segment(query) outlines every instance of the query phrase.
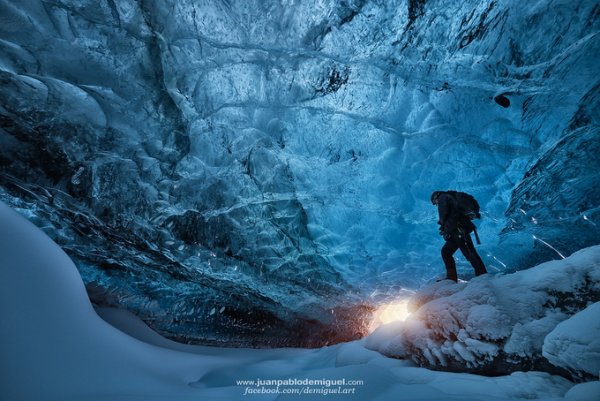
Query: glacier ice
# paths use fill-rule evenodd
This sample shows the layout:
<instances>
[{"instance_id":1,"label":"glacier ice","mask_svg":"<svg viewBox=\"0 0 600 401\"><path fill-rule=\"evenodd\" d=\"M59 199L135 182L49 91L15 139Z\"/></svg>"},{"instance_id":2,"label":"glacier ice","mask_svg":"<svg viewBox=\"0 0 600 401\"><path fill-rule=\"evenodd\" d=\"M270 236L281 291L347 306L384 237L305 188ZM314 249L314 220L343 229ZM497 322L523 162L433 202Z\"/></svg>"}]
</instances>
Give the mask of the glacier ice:
<instances>
[{"instance_id":1,"label":"glacier ice","mask_svg":"<svg viewBox=\"0 0 600 401\"><path fill-rule=\"evenodd\" d=\"M491 272L513 271L560 257L548 244L564 255L600 241L598 129L599 67L598 10L593 0L516 2L371 0L286 2L238 1L28 1L0 0L0 199L21 211L59 243L75 261L95 304L129 308L166 336L204 343L306 345L304 338L321 338L321 344L357 337L361 331L362 303L377 302L402 288L416 288L442 272L434 211L428 201L431 190L451 188L473 193L483 206L481 254ZM464 262L458 268L471 272Z\"/></svg>"}]
</instances>

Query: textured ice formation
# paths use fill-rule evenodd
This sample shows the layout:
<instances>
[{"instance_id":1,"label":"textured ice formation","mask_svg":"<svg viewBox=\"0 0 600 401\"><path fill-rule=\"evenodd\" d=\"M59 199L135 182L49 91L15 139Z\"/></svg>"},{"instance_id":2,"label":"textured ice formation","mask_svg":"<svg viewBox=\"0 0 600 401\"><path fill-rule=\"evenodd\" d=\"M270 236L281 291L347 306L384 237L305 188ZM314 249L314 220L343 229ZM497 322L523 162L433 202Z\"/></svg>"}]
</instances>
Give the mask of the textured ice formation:
<instances>
[{"instance_id":1,"label":"textured ice formation","mask_svg":"<svg viewBox=\"0 0 600 401\"><path fill-rule=\"evenodd\" d=\"M428 1L212 1L59 0L39 1L0 0L0 197L40 226L74 258L94 303L131 309L163 334L189 341L296 345L318 332L324 343L355 337L362 330L356 305L368 294L374 303L403 287L417 287L441 272L435 212L428 200L431 190L453 188L475 194L483 209L481 254L490 271L518 270L600 242L599 107L600 45L598 9L594 0L517 2L432 0ZM458 268L471 271L461 259Z\"/></svg>"},{"instance_id":2,"label":"textured ice formation","mask_svg":"<svg viewBox=\"0 0 600 401\"><path fill-rule=\"evenodd\" d=\"M389 356L409 359L420 365L436 369L477 372L496 375L518 370L542 370L567 375L567 370L573 373L573 378L595 378L599 364L597 311L600 298L600 245L577 252L565 260L547 262L530 269L501 276L484 275L460 284L445 280L422 289L413 297L410 304L415 311L406 321L382 326L366 338L366 346Z\"/></svg>"}]
</instances>

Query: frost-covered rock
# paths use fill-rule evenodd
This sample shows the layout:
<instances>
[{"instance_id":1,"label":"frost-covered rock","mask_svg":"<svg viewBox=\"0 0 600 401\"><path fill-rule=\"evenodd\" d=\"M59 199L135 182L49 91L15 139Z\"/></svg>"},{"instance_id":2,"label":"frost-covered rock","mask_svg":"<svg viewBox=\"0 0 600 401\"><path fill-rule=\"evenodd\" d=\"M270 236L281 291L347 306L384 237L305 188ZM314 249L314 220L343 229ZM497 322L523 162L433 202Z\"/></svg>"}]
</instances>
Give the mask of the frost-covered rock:
<instances>
[{"instance_id":1,"label":"frost-covered rock","mask_svg":"<svg viewBox=\"0 0 600 401\"><path fill-rule=\"evenodd\" d=\"M551 350L555 350L551 361L562 368L593 369L594 361L582 359L577 366L568 360L575 355L579 341L587 341L591 352L598 344L591 339L598 337L597 323L590 325L587 334L577 334L576 329L581 319L594 313L596 306L586 309L581 317L573 316L574 322L556 326L591 303L600 301L600 245L577 252L564 260L548 262L527 270L501 276L484 275L465 283L454 283L448 280L439 282L425 288L412 298L411 307L414 312L405 323L398 323L380 327L365 340L367 347L389 356L410 359L420 365L433 368L498 374L519 370L535 370L559 371L544 358ZM555 363L555 359L561 359L562 363ZM551 332L544 345L544 339Z\"/></svg>"},{"instance_id":2,"label":"frost-covered rock","mask_svg":"<svg viewBox=\"0 0 600 401\"><path fill-rule=\"evenodd\" d=\"M566 369L580 376L590 376L599 378L600 374L600 302L597 302L559 324L546 336L543 346L543 354L552 364Z\"/></svg>"}]
</instances>

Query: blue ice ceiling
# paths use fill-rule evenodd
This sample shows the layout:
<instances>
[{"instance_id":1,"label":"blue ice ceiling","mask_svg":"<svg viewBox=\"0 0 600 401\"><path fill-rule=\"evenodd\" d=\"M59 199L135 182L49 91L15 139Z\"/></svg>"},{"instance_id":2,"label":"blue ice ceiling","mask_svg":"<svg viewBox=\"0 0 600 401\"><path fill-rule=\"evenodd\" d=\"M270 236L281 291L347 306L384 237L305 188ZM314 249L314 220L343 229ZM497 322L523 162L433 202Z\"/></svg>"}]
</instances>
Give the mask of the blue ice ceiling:
<instances>
[{"instance_id":1,"label":"blue ice ceiling","mask_svg":"<svg viewBox=\"0 0 600 401\"><path fill-rule=\"evenodd\" d=\"M596 1L231 1L0 1L0 197L47 231L75 259L94 303L130 308L163 333L182 340L215 343L307 345L307 332L335 341L355 336L362 309L357 307L398 293L401 288L414 288L442 273L436 211L428 201L432 190L455 189L473 193L482 205L480 252L491 273L519 269L600 242L599 8ZM460 259L459 274L468 275L472 270Z\"/></svg>"}]
</instances>

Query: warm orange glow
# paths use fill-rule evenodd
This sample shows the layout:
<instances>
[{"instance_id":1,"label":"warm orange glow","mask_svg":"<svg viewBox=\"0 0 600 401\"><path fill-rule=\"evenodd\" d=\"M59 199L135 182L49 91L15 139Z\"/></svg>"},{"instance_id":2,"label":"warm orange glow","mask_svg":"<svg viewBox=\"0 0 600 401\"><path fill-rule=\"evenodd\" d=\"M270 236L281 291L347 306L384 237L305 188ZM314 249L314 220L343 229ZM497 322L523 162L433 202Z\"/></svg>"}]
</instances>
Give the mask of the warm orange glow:
<instances>
[{"instance_id":1,"label":"warm orange glow","mask_svg":"<svg viewBox=\"0 0 600 401\"><path fill-rule=\"evenodd\" d=\"M385 324L395 321L405 321L410 314L408 310L408 300L402 300L397 302L381 305L375 312L369 328L370 333L378 327Z\"/></svg>"}]
</instances>

